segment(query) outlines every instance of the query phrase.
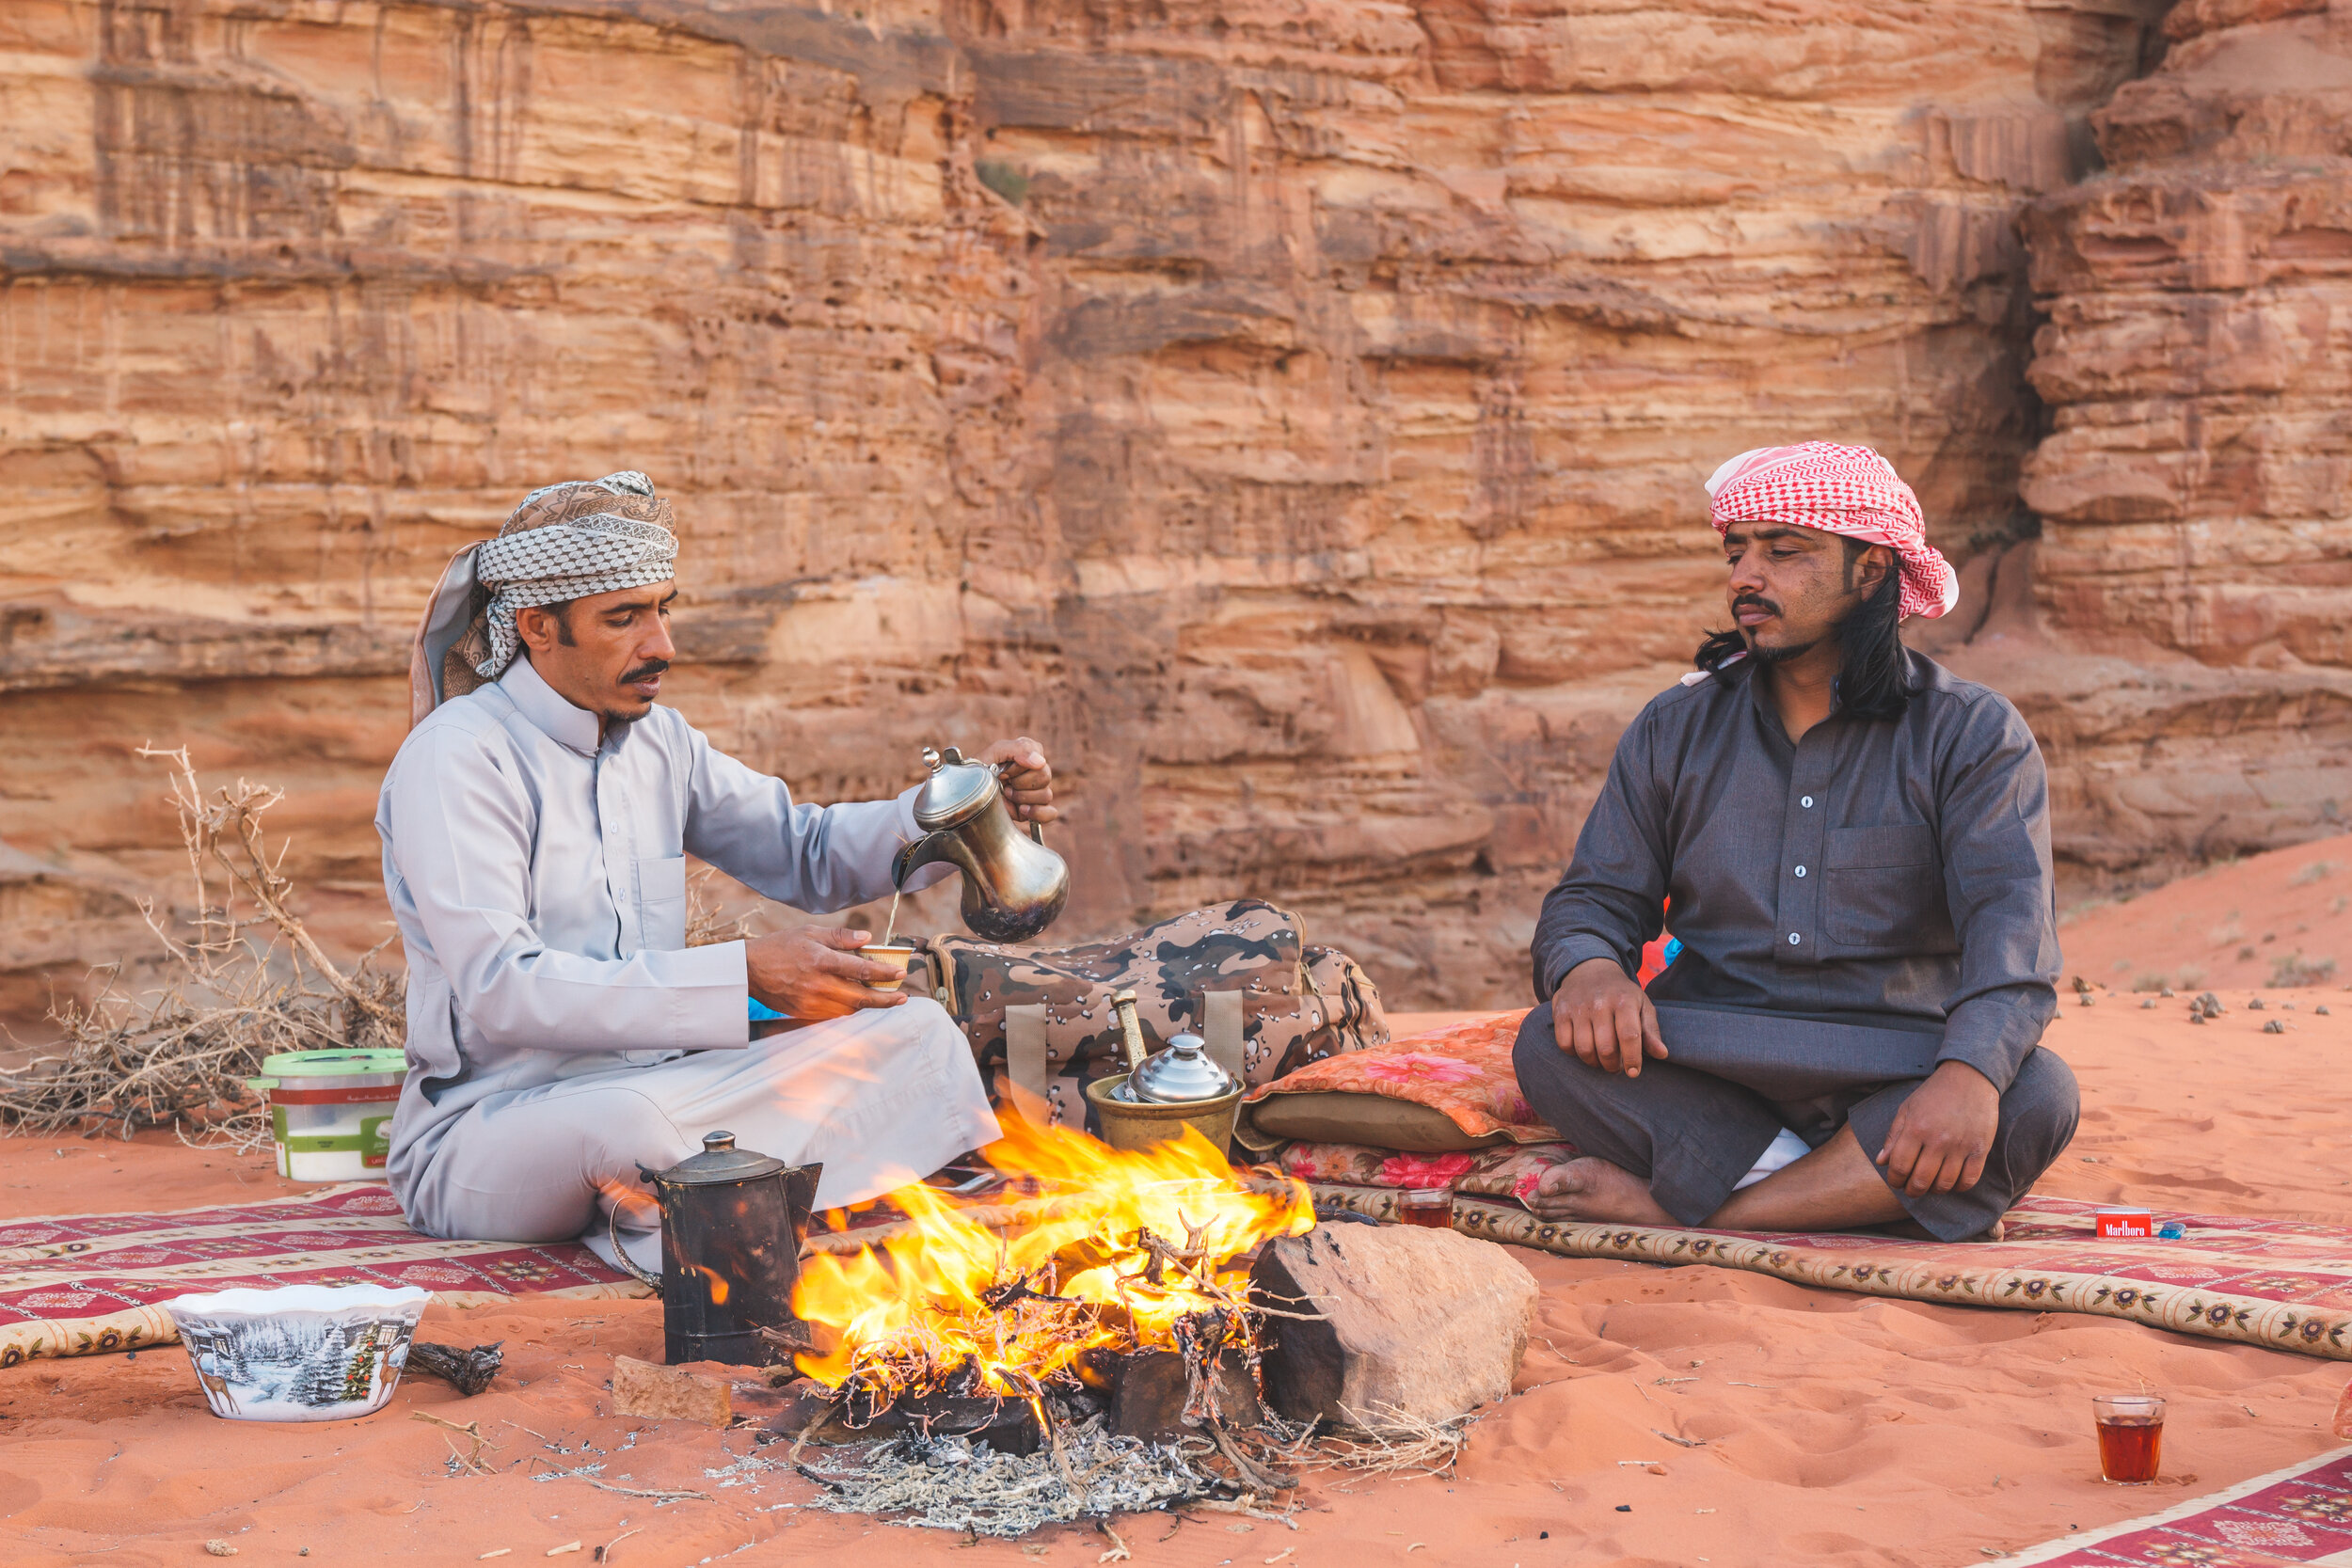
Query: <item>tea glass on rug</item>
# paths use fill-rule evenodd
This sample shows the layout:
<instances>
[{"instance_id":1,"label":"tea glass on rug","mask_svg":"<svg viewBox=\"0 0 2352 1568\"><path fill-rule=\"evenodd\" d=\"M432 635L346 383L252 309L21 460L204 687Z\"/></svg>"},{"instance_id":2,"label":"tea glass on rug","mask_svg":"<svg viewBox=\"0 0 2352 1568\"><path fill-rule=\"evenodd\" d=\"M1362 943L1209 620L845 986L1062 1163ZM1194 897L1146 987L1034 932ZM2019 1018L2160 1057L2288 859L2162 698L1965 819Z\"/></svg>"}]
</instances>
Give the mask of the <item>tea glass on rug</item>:
<instances>
[{"instance_id":1,"label":"tea glass on rug","mask_svg":"<svg viewBox=\"0 0 2352 1568\"><path fill-rule=\"evenodd\" d=\"M2102 1474L2109 1483L2131 1485L2150 1484L2157 1481L2166 1400L2153 1395L2118 1395L2093 1397Z\"/></svg>"},{"instance_id":2,"label":"tea glass on rug","mask_svg":"<svg viewBox=\"0 0 2352 1568\"><path fill-rule=\"evenodd\" d=\"M1393 1210L1397 1222L1405 1225L1436 1228L1450 1228L1452 1224L1452 1193L1446 1188L1414 1188L1399 1190Z\"/></svg>"}]
</instances>

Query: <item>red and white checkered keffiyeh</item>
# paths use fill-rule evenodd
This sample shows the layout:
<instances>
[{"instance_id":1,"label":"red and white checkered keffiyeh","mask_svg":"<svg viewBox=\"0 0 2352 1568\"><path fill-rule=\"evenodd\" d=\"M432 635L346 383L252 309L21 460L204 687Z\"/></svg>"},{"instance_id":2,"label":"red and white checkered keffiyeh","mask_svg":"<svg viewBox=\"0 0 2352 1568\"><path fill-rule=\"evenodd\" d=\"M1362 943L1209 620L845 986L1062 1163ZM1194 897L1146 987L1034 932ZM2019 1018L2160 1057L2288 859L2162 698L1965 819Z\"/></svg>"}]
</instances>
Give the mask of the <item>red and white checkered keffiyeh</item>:
<instances>
[{"instance_id":1,"label":"red and white checkered keffiyeh","mask_svg":"<svg viewBox=\"0 0 2352 1568\"><path fill-rule=\"evenodd\" d=\"M1939 617L1953 608L1958 598L1957 575L1944 556L1926 542L1922 512L1915 495L1883 456L1867 448L1808 440L1801 444L1752 450L1723 464L1707 483L1712 524L1721 534L1733 523L1769 520L1828 531L1893 548L1899 558L1899 614Z\"/></svg>"}]
</instances>

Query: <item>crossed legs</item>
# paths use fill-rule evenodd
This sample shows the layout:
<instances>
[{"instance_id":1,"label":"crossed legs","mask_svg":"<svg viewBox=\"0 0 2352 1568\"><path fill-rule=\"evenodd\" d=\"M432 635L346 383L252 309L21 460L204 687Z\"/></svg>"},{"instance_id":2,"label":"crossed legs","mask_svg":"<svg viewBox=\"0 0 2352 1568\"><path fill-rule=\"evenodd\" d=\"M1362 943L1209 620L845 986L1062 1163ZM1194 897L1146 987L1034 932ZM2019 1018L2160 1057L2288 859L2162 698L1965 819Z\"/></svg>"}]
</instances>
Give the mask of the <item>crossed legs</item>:
<instances>
[{"instance_id":1,"label":"crossed legs","mask_svg":"<svg viewBox=\"0 0 2352 1568\"><path fill-rule=\"evenodd\" d=\"M1514 1054L1519 1084L1534 1109L1585 1156L1551 1173L1530 1205L1549 1218L1759 1230L1915 1226L1931 1237L1954 1241L1991 1234L2010 1206L2056 1159L2073 1134L2078 1111L2077 1086L2065 1064L2046 1050L2034 1051L2000 1100L1998 1130L1979 1180L1970 1188L1910 1197L1892 1187L1876 1162L1899 1106L1925 1080L1854 1084L1825 1118L1818 1102L1807 1104L1813 1122L1727 1078L1664 1060L1648 1061L1638 1078L1600 1071L1558 1048L1548 1008L1536 1008L1523 1026ZM1815 1145L1809 1154L1751 1186L1737 1187L1785 1124Z\"/></svg>"}]
</instances>

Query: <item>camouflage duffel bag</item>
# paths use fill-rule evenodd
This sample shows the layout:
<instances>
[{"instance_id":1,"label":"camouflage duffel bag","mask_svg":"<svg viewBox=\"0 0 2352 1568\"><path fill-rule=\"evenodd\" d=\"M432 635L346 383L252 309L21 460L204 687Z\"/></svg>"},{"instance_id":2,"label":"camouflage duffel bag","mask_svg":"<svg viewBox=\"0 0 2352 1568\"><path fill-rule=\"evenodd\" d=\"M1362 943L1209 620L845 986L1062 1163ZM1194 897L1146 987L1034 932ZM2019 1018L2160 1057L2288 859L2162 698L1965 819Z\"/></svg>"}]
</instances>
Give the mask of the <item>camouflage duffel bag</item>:
<instances>
[{"instance_id":1,"label":"camouflage duffel bag","mask_svg":"<svg viewBox=\"0 0 2352 1568\"><path fill-rule=\"evenodd\" d=\"M992 943L959 936L937 936L924 942L931 988L965 1030L991 1092L1001 1103L1014 1085L1043 1093L1054 1121L1079 1124L1086 1115L1083 1084L1125 1070L1112 995L1132 988L1147 1050L1157 1050L1175 1033L1194 1032L1253 1085L1272 1081L1313 1060L1388 1042L1389 1033L1376 989L1357 963L1334 948L1306 946L1298 917L1262 900L1242 899L1184 914L1127 935L1063 949ZM1007 1006L1041 1009L1042 1060L1013 1061L1008 1051Z\"/></svg>"}]
</instances>

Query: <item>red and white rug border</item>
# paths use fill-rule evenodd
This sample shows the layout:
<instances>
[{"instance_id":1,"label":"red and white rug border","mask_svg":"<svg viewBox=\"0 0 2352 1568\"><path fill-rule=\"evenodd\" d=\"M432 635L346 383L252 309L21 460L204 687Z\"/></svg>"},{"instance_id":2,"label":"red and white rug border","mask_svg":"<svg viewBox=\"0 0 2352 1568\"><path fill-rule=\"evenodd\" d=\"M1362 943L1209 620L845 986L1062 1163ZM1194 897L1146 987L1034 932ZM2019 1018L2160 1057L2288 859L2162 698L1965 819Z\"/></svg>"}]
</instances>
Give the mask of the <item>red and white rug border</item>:
<instances>
[{"instance_id":1,"label":"red and white rug border","mask_svg":"<svg viewBox=\"0 0 2352 1568\"><path fill-rule=\"evenodd\" d=\"M2352 1448L2335 1447L2314 1457L2249 1480L2220 1491L2191 1497L2162 1513L2138 1516L2088 1531L2078 1531L2003 1558L2004 1562L2025 1565L2058 1561L2073 1554L2124 1535L2192 1519L2271 1487L2352 1458ZM2312 1560L2273 1559L2280 1562L2299 1562L2302 1568L2352 1568L2352 1549Z\"/></svg>"}]
</instances>

